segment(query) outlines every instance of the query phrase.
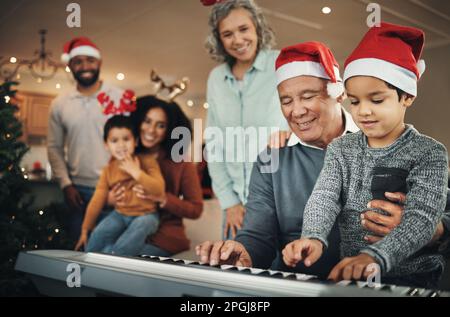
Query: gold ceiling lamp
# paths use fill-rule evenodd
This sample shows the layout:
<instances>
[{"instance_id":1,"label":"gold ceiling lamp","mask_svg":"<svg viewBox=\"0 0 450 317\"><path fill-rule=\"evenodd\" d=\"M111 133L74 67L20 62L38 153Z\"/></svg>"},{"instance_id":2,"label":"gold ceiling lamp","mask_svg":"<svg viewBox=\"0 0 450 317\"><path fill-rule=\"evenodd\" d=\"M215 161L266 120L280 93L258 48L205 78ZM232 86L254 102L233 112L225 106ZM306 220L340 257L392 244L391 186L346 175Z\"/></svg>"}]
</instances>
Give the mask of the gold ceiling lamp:
<instances>
[{"instance_id":1,"label":"gold ceiling lamp","mask_svg":"<svg viewBox=\"0 0 450 317\"><path fill-rule=\"evenodd\" d=\"M11 81L17 78L19 70L23 67L26 66L33 77L37 79L38 83L42 82L44 80L48 80L53 78L58 70L59 69L63 69L67 72L71 72L66 65L60 62L56 62L51 59L52 53L46 50L45 46L47 30L42 29L39 30L40 38L40 49L36 50L34 54L36 57L32 59L19 59L15 57L8 58L0 57L0 77L6 82Z\"/></svg>"},{"instance_id":2,"label":"gold ceiling lamp","mask_svg":"<svg viewBox=\"0 0 450 317\"><path fill-rule=\"evenodd\" d=\"M156 72L153 68L150 75L150 79L154 84L155 94L158 98L165 99L171 102L178 96L184 94L187 90L189 83L189 77L184 77L180 80L176 81L173 85L167 85Z\"/></svg>"}]
</instances>

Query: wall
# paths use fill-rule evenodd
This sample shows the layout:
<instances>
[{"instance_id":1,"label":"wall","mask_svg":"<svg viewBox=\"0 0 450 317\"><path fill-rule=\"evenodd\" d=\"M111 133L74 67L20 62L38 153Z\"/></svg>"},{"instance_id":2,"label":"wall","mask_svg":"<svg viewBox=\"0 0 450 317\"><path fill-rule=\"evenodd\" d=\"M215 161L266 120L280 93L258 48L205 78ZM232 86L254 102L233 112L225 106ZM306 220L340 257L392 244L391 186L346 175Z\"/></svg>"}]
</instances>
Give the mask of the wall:
<instances>
[{"instance_id":1,"label":"wall","mask_svg":"<svg viewBox=\"0 0 450 317\"><path fill-rule=\"evenodd\" d=\"M30 149L25 155L21 163L21 167L23 167L27 169L27 170L31 170L35 161L40 161L43 168L45 168L46 165L48 161L46 145L33 145L28 147L30 147Z\"/></svg>"},{"instance_id":2,"label":"wall","mask_svg":"<svg viewBox=\"0 0 450 317\"><path fill-rule=\"evenodd\" d=\"M432 137L443 143L450 150L450 125L449 121L450 117L450 65L449 61L450 51L450 46L449 45L439 48L426 50L423 56L427 64L427 68L418 86L418 96L414 104L407 112L407 122L412 123L419 131Z\"/></svg>"}]
</instances>

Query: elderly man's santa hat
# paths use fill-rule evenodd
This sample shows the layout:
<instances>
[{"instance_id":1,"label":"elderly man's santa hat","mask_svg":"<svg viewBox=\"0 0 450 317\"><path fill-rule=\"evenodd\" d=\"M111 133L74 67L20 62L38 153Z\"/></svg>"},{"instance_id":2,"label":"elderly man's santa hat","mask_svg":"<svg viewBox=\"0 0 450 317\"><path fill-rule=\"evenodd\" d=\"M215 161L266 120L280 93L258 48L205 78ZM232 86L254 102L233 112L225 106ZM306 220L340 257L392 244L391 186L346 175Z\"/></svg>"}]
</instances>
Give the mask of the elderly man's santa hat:
<instances>
[{"instance_id":1,"label":"elderly man's santa hat","mask_svg":"<svg viewBox=\"0 0 450 317\"><path fill-rule=\"evenodd\" d=\"M379 27L372 27L366 34L358 46L345 62L344 81L355 76L369 76L378 78L413 96L417 96L417 82L420 78L425 70L425 62L420 59L423 50L425 34L422 30L415 28L396 25L382 22Z\"/></svg>"},{"instance_id":2,"label":"elderly man's santa hat","mask_svg":"<svg viewBox=\"0 0 450 317\"><path fill-rule=\"evenodd\" d=\"M327 87L328 94L333 98L336 98L343 94L344 89L339 72L339 66L330 49L322 43L318 42L306 42L282 49L276 61L276 67L277 85L288 79L300 76L312 76L329 80Z\"/></svg>"},{"instance_id":3,"label":"elderly man's santa hat","mask_svg":"<svg viewBox=\"0 0 450 317\"><path fill-rule=\"evenodd\" d=\"M68 42L64 45L63 52L61 59L64 63L68 63L73 57L82 55L94 57L98 59L102 59L101 58L100 52L98 48L91 40L86 37L77 37Z\"/></svg>"}]
</instances>

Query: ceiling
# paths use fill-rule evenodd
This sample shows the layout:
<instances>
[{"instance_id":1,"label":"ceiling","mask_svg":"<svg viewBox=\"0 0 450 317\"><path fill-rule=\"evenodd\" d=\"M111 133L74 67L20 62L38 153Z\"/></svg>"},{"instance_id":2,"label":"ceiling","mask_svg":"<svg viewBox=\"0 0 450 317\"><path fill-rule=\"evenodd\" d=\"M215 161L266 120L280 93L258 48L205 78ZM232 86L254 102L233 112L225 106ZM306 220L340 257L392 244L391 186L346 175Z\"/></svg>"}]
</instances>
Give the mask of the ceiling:
<instances>
[{"instance_id":1,"label":"ceiling","mask_svg":"<svg viewBox=\"0 0 450 317\"><path fill-rule=\"evenodd\" d=\"M207 76L215 64L206 53L203 44L208 31L207 21L210 8L202 6L199 0L132 0L122 1L100 0L76 0L81 7L81 28L69 28L66 24L67 15L66 6L73 1L50 0L1 0L0 23L0 55L5 57L30 58L39 45L38 29L48 28L47 46L53 53L54 60L59 60L63 44L72 37L82 35L90 37L101 49L103 58L102 77L109 82L125 87L134 89L140 94L154 92L149 80L150 69L155 68L160 76L169 83L186 76L191 79L187 93L177 99L183 103L188 99L193 99L198 105L203 103ZM366 20L368 13L366 8L370 1L363 0L258 0L277 36L277 48L309 40L322 41L329 45L341 63L356 45L367 29ZM382 9L382 20L419 27L426 31L428 49L447 47L450 57L450 0L377 0ZM72 85L69 76L62 71L55 79L38 84L23 72L21 78L21 89L56 94ZM325 16L321 11L322 6L329 6L332 10L331 14ZM115 77L120 71L126 75L125 80L120 82ZM61 90L55 88L56 83L63 85Z\"/></svg>"}]
</instances>

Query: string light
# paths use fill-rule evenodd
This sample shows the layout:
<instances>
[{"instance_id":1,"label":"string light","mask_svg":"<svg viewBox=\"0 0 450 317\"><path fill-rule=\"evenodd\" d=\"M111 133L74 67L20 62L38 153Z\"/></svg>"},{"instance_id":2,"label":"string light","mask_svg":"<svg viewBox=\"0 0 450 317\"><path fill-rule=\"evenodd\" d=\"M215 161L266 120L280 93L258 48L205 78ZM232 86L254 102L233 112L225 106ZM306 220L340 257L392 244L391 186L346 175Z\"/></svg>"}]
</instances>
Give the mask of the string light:
<instances>
[{"instance_id":1,"label":"string light","mask_svg":"<svg viewBox=\"0 0 450 317\"><path fill-rule=\"evenodd\" d=\"M13 220L15 220L15 216L14 215L10 218Z\"/></svg>"},{"instance_id":2,"label":"string light","mask_svg":"<svg viewBox=\"0 0 450 317\"><path fill-rule=\"evenodd\" d=\"M17 58L13 57L10 58L10 63L15 64L17 62Z\"/></svg>"},{"instance_id":3,"label":"string light","mask_svg":"<svg viewBox=\"0 0 450 317\"><path fill-rule=\"evenodd\" d=\"M40 213L38 214L42 216L44 213L41 209L38 213Z\"/></svg>"},{"instance_id":4,"label":"string light","mask_svg":"<svg viewBox=\"0 0 450 317\"><path fill-rule=\"evenodd\" d=\"M192 100L188 100L187 102L187 106L192 107L194 106L194 102Z\"/></svg>"},{"instance_id":5,"label":"string light","mask_svg":"<svg viewBox=\"0 0 450 317\"><path fill-rule=\"evenodd\" d=\"M6 139L10 139L11 138L11 134L7 133L5 136Z\"/></svg>"},{"instance_id":6,"label":"string light","mask_svg":"<svg viewBox=\"0 0 450 317\"><path fill-rule=\"evenodd\" d=\"M24 179L28 179L28 175L24 175Z\"/></svg>"},{"instance_id":7,"label":"string light","mask_svg":"<svg viewBox=\"0 0 450 317\"><path fill-rule=\"evenodd\" d=\"M323 7L322 9L322 13L327 15L328 14L332 13L331 12L331 8L329 7Z\"/></svg>"},{"instance_id":8,"label":"string light","mask_svg":"<svg viewBox=\"0 0 450 317\"><path fill-rule=\"evenodd\" d=\"M5 96L4 99L5 97L5 102L8 103L9 103L11 98L9 97L11 96Z\"/></svg>"},{"instance_id":9,"label":"string light","mask_svg":"<svg viewBox=\"0 0 450 317\"><path fill-rule=\"evenodd\" d=\"M23 243L22 248L25 249L26 245L24 244Z\"/></svg>"},{"instance_id":10,"label":"string light","mask_svg":"<svg viewBox=\"0 0 450 317\"><path fill-rule=\"evenodd\" d=\"M66 66L65 70L68 74L69 73L71 72L69 66Z\"/></svg>"},{"instance_id":11,"label":"string light","mask_svg":"<svg viewBox=\"0 0 450 317\"><path fill-rule=\"evenodd\" d=\"M59 229L57 229L59 228L55 229L55 233L59 233Z\"/></svg>"},{"instance_id":12,"label":"string light","mask_svg":"<svg viewBox=\"0 0 450 317\"><path fill-rule=\"evenodd\" d=\"M38 245L34 245L34 248L37 249L38 247Z\"/></svg>"}]
</instances>

